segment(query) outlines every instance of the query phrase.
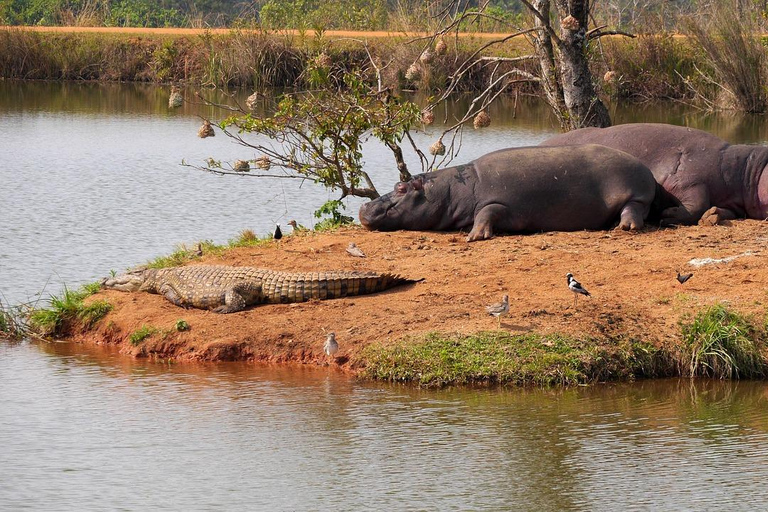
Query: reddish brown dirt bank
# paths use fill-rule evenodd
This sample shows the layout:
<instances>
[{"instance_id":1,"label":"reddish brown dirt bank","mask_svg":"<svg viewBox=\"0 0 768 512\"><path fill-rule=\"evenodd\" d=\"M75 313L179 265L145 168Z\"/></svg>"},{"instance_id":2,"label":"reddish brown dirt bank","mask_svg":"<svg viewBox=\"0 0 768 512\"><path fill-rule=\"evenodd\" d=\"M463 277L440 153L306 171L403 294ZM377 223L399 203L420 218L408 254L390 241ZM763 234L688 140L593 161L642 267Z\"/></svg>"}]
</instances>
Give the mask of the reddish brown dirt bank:
<instances>
[{"instance_id":1,"label":"reddish brown dirt bank","mask_svg":"<svg viewBox=\"0 0 768 512\"><path fill-rule=\"evenodd\" d=\"M608 232L551 233L522 236L504 236L468 245L461 234L412 232L379 233L351 227L332 233L286 236L280 245L230 250L223 256L206 255L196 263L253 266L288 271L355 269L397 273L425 281L374 295L287 305L267 305L228 315L176 307L158 295L104 291L94 297L111 301L115 309L91 332L75 336L76 342L119 344L123 353L139 356L173 357L182 360L247 360L323 364L324 331L335 331L341 347L336 365L353 372L361 363L360 350L372 342L387 342L428 331L470 333L497 328L497 321L485 313L484 305L499 301L505 292L510 295L510 316L502 321L502 329L517 333L529 332L605 336L627 333L658 344L677 342L679 335L678 319L721 300L742 313L765 314L768 267L763 249L768 239L768 223L748 220L728 226L699 226L659 230L652 228L642 233ZM579 300L577 309L566 285L565 273L572 272L593 295ZM144 324L162 331L134 347L127 338ZM738 257L730 261L696 268L688 265L690 259ZM364 259L351 257L344 251L351 240L367 253ZM677 271L695 273L683 286L675 278ZM173 327L182 318L192 327L188 332L176 332Z\"/></svg>"}]
</instances>

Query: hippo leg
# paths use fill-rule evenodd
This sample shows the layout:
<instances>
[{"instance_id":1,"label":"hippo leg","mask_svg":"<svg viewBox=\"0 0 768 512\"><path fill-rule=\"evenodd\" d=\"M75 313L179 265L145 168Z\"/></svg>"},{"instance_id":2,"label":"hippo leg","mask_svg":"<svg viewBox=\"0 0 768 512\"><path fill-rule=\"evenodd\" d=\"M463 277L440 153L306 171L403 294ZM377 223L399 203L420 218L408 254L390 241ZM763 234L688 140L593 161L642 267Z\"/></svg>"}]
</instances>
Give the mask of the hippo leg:
<instances>
[{"instance_id":1,"label":"hippo leg","mask_svg":"<svg viewBox=\"0 0 768 512\"><path fill-rule=\"evenodd\" d=\"M506 215L508 211L507 207L499 204L492 204L483 207L475 217L473 227L467 238L468 242L493 238L493 226L494 222Z\"/></svg>"},{"instance_id":2,"label":"hippo leg","mask_svg":"<svg viewBox=\"0 0 768 512\"><path fill-rule=\"evenodd\" d=\"M644 224L644 218L648 212L648 205L633 201L629 201L621 211L620 220L618 227L623 230L637 230L642 228Z\"/></svg>"},{"instance_id":3,"label":"hippo leg","mask_svg":"<svg viewBox=\"0 0 768 512\"><path fill-rule=\"evenodd\" d=\"M732 220L737 218L736 214L730 210L713 206L702 215L699 221L699 225L717 225L729 220Z\"/></svg>"},{"instance_id":4,"label":"hippo leg","mask_svg":"<svg viewBox=\"0 0 768 512\"><path fill-rule=\"evenodd\" d=\"M682 225L693 225L697 223L704 212L710 206L708 193L705 186L700 185L687 191L685 200L683 200L681 205L664 209L661 214L660 226Z\"/></svg>"}]
</instances>

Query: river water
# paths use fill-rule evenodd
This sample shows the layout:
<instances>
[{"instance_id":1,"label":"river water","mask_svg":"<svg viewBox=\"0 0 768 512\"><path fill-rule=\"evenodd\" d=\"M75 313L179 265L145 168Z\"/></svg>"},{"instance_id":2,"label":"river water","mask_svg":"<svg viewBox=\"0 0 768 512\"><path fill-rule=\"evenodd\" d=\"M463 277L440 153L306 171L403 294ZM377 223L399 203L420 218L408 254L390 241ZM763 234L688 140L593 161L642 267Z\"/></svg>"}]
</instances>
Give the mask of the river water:
<instances>
[{"instance_id":1,"label":"river water","mask_svg":"<svg viewBox=\"0 0 768 512\"><path fill-rule=\"evenodd\" d=\"M768 387L765 383L672 380L557 390L428 390L360 383L326 369L277 369L245 364L169 365L129 359L101 349L24 341L0 343L0 510L764 510L768 501ZM223 113L192 103L169 112L167 89L137 85L0 82L0 287L0 301L13 304L36 299L171 252L176 244L209 239L221 244L247 228L263 235L292 219L311 226L311 212L335 194L309 184L210 175L179 165L184 160L253 158L253 154L222 136L201 140L195 136L202 117L222 118ZM513 114L511 99L490 112L494 122L488 130L466 132L457 163L503 147L534 144L557 131L542 105L522 102ZM761 117L705 116L673 106L615 110L615 122L654 121L699 126L734 142L764 142L768 131ZM366 168L383 192L397 180L389 153L370 144L365 147ZM434 128L416 138L427 146L439 131ZM348 200L348 213L355 215L360 201Z\"/></svg>"}]
</instances>

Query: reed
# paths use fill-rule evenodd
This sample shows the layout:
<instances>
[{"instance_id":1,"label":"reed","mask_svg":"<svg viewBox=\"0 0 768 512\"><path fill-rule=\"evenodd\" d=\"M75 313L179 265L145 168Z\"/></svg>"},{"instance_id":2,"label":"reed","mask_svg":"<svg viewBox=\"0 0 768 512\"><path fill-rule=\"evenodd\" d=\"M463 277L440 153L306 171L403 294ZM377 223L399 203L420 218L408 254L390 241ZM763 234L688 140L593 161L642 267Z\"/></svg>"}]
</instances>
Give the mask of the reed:
<instances>
[{"instance_id":1,"label":"reed","mask_svg":"<svg viewBox=\"0 0 768 512\"><path fill-rule=\"evenodd\" d=\"M754 378L762 378L768 375L768 362L764 354L763 329L756 326L749 318L730 310L722 304L716 304L699 313L691 320L684 319L681 323L683 346L682 363L687 362L687 373L691 376L705 376L723 379Z\"/></svg>"},{"instance_id":2,"label":"reed","mask_svg":"<svg viewBox=\"0 0 768 512\"><path fill-rule=\"evenodd\" d=\"M698 77L696 69L704 65L700 55L695 52L687 39L674 37L670 34L639 35L636 39L612 39L604 45L606 68L598 70L595 75L601 77L609 70L614 72L617 79L615 83L603 83L605 88L618 97L642 101L665 99L683 100L692 98L692 92L688 83L697 83Z\"/></svg>"},{"instance_id":3,"label":"reed","mask_svg":"<svg viewBox=\"0 0 768 512\"><path fill-rule=\"evenodd\" d=\"M768 57L759 35L760 29L755 19L756 13L751 13L733 1L722 1L713 3L713 11L705 23L698 17L691 19L688 25L691 35L704 55L707 67L703 69L711 69L714 76L705 76L713 95L712 102L717 107L734 109L749 113L764 113L768 104L765 83L768 76Z\"/></svg>"},{"instance_id":4,"label":"reed","mask_svg":"<svg viewBox=\"0 0 768 512\"><path fill-rule=\"evenodd\" d=\"M18 339L23 337L28 334L28 327L24 319L24 306L10 306L0 301L0 338Z\"/></svg>"}]
</instances>

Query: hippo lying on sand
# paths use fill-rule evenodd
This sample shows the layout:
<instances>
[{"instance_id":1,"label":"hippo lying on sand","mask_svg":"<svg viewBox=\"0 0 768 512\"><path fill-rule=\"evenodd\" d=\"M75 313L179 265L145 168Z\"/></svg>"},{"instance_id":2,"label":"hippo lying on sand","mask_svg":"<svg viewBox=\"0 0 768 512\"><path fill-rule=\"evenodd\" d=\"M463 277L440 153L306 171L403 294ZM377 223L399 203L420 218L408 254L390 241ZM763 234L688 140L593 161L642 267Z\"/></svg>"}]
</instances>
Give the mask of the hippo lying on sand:
<instances>
[{"instance_id":1,"label":"hippo lying on sand","mask_svg":"<svg viewBox=\"0 0 768 512\"><path fill-rule=\"evenodd\" d=\"M542 143L543 147L590 143L605 145L631 154L649 167L657 181L665 189L660 224L694 224L701 219L702 223L713 224L738 217L765 219L768 215L768 173L764 173L768 160L768 147L749 145L732 145L715 136L700 130L671 125L638 123L619 125L608 128L585 128L556 136Z\"/></svg>"},{"instance_id":2,"label":"hippo lying on sand","mask_svg":"<svg viewBox=\"0 0 768 512\"><path fill-rule=\"evenodd\" d=\"M371 230L456 230L471 229L467 241L491 238L494 232L568 231L607 228L617 222L623 230L642 228L655 196L657 186L649 169L626 153L598 145L583 145L567 147L530 147L506 149L487 154L465 165L455 166L416 176L411 181L397 183L394 191L362 205L359 214L362 225Z\"/></svg>"}]
</instances>

